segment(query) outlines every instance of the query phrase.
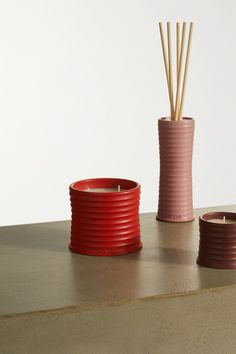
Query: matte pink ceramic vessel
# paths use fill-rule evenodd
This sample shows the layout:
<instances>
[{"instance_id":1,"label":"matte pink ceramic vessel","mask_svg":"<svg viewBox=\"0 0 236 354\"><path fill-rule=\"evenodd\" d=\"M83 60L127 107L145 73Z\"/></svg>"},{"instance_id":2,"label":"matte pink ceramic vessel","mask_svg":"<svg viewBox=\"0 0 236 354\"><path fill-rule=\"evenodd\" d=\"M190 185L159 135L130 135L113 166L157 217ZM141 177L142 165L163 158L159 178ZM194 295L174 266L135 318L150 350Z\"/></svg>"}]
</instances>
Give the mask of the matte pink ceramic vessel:
<instances>
[{"instance_id":1,"label":"matte pink ceramic vessel","mask_svg":"<svg viewBox=\"0 0 236 354\"><path fill-rule=\"evenodd\" d=\"M176 121L170 120L170 118L162 118L158 120L159 141L160 153L160 169L159 192L159 202L157 215L157 219L169 222L184 222L194 220L192 194L192 157L193 147L194 129L195 123L193 119L184 117L182 120Z\"/></svg>"}]
</instances>

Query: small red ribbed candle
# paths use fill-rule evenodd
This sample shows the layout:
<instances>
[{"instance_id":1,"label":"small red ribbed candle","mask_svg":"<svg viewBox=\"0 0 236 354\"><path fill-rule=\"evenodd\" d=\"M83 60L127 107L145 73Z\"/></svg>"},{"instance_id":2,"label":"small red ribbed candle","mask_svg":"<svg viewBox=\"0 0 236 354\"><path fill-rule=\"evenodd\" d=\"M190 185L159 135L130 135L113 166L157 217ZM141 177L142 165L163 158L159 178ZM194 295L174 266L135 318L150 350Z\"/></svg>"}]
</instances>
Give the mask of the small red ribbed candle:
<instances>
[{"instance_id":1,"label":"small red ribbed candle","mask_svg":"<svg viewBox=\"0 0 236 354\"><path fill-rule=\"evenodd\" d=\"M112 178L98 178L96 179L89 179L76 182L70 185L70 196L72 212L70 249L75 252L83 254L101 256L112 256L130 253L136 251L142 247L140 236L139 211L140 195L140 185L136 182L124 179Z\"/></svg>"}]
</instances>

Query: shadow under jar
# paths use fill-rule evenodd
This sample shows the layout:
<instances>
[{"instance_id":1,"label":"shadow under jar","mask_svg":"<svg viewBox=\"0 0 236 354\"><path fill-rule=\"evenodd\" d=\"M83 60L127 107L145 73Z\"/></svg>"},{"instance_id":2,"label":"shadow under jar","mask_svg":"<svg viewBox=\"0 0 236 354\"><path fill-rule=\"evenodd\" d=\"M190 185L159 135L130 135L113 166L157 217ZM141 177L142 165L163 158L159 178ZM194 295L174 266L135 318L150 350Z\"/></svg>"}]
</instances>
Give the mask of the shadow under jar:
<instances>
[{"instance_id":1,"label":"shadow under jar","mask_svg":"<svg viewBox=\"0 0 236 354\"><path fill-rule=\"evenodd\" d=\"M159 143L160 159L159 197L157 219L160 220L170 222L184 222L194 220L192 190L192 165L193 143L195 123L194 119L186 117L183 117L183 119L175 121L168 118L162 118L158 120Z\"/></svg>"}]
</instances>

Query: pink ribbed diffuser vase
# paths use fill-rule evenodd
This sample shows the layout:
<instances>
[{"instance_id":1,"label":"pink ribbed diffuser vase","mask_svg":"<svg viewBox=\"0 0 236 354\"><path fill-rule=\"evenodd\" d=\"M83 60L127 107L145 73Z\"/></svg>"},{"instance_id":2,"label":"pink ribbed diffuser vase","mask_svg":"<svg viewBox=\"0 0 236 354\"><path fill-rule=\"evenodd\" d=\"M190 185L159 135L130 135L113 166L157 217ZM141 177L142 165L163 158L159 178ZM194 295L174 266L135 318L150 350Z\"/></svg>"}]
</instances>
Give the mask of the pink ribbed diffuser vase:
<instances>
[{"instance_id":1,"label":"pink ribbed diffuser vase","mask_svg":"<svg viewBox=\"0 0 236 354\"><path fill-rule=\"evenodd\" d=\"M169 118L162 118L158 120L159 141L160 161L159 199L157 219L169 222L184 222L194 220L192 194L192 160L194 129L194 120L191 118L185 118L185 117L180 120L172 120Z\"/></svg>"}]
</instances>

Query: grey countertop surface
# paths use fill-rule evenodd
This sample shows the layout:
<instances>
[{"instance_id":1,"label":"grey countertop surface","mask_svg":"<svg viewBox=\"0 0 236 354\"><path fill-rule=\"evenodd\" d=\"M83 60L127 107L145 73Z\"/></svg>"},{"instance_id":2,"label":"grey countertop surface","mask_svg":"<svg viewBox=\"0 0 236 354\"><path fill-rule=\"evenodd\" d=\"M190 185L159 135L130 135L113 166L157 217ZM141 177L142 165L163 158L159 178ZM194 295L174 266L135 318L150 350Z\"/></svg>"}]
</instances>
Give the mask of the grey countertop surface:
<instances>
[{"instance_id":1,"label":"grey countertop surface","mask_svg":"<svg viewBox=\"0 0 236 354\"><path fill-rule=\"evenodd\" d=\"M34 224L0 227L0 316L9 316L31 312L44 311L77 307L82 308L89 306L115 302L121 302L153 296L170 296L190 292L229 286L236 284L236 270L218 270L201 267L196 264L199 238L198 225L198 216L208 211L220 210L225 211L236 211L236 206L216 207L195 209L195 221L184 223L166 223L155 220L155 213L140 214L143 248L136 253L113 257L100 257L81 255L72 253L67 249L70 235L70 221L63 221Z\"/></svg>"}]
</instances>

